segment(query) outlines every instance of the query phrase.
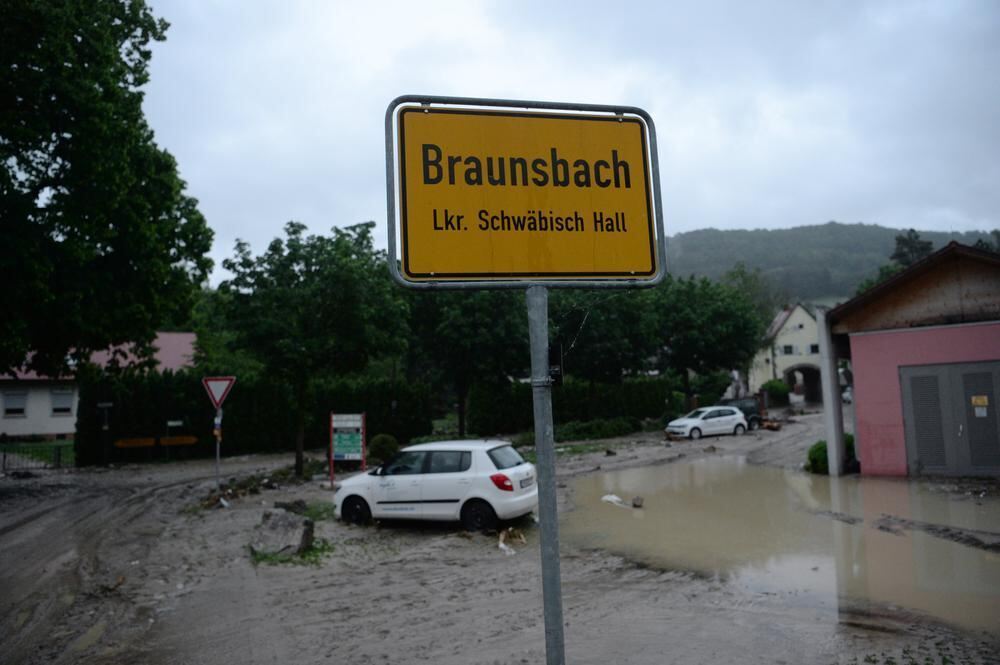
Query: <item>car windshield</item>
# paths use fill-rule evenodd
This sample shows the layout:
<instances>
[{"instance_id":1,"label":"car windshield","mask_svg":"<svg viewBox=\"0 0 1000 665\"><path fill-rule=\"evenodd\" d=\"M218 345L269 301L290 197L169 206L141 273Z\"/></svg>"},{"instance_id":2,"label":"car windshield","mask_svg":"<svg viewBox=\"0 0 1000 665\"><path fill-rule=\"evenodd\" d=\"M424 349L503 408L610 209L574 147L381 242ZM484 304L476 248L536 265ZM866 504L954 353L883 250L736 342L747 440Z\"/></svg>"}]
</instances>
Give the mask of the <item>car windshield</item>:
<instances>
[{"instance_id":1,"label":"car windshield","mask_svg":"<svg viewBox=\"0 0 1000 665\"><path fill-rule=\"evenodd\" d=\"M524 463L522 456L510 445L505 445L489 450L488 455L498 470L510 468L518 465Z\"/></svg>"},{"instance_id":2,"label":"car windshield","mask_svg":"<svg viewBox=\"0 0 1000 665\"><path fill-rule=\"evenodd\" d=\"M708 409L697 409L684 416L685 418L694 419L700 419L707 413Z\"/></svg>"}]
</instances>

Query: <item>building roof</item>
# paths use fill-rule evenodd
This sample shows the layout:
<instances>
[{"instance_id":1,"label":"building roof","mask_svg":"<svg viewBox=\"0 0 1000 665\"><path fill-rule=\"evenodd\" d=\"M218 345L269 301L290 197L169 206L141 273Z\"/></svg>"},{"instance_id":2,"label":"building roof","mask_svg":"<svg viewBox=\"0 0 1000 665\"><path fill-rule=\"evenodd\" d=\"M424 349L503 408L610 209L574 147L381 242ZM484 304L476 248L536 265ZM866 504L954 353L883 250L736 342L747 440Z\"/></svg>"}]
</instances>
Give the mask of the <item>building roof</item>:
<instances>
[{"instance_id":1,"label":"building roof","mask_svg":"<svg viewBox=\"0 0 1000 665\"><path fill-rule=\"evenodd\" d=\"M769 326L766 333L766 339L772 339L777 335L788 321L795 309L800 307L811 317L815 319L814 314L806 307L800 303L787 306L776 315Z\"/></svg>"},{"instance_id":2,"label":"building roof","mask_svg":"<svg viewBox=\"0 0 1000 665\"><path fill-rule=\"evenodd\" d=\"M176 371L193 365L194 351L194 346L196 339L195 333L187 332L158 332L153 343L155 349L154 356L157 369L161 371ZM112 350L108 350L93 353L90 361L100 366L106 366L112 355ZM129 352L126 356L127 361L133 361L138 359Z\"/></svg>"},{"instance_id":3,"label":"building roof","mask_svg":"<svg viewBox=\"0 0 1000 665\"><path fill-rule=\"evenodd\" d=\"M909 326L979 321L995 319L1000 313L1000 293L997 286L1000 275L1000 254L952 242L944 247L857 296L830 310L826 316L831 326L859 316L875 305L900 308L912 304L914 300L934 301L940 306L935 309L926 307L910 322ZM939 276L949 277L956 282L957 291L947 292L933 287L941 286ZM896 302L898 294L913 289L917 291L905 302ZM957 270L959 265L970 266L964 282Z\"/></svg>"},{"instance_id":4,"label":"building roof","mask_svg":"<svg viewBox=\"0 0 1000 665\"><path fill-rule=\"evenodd\" d=\"M177 371L184 368L193 366L194 352L196 334L191 332L158 332L153 343L156 368L161 371ZM33 371L25 371L17 370L13 380L35 380L40 381L63 380L73 380L72 374L55 377L40 375ZM90 359L92 363L102 367L107 365L112 356L112 349L93 353ZM138 359L128 351L125 357L128 362ZM10 377L0 376L0 380L11 380Z\"/></svg>"}]
</instances>

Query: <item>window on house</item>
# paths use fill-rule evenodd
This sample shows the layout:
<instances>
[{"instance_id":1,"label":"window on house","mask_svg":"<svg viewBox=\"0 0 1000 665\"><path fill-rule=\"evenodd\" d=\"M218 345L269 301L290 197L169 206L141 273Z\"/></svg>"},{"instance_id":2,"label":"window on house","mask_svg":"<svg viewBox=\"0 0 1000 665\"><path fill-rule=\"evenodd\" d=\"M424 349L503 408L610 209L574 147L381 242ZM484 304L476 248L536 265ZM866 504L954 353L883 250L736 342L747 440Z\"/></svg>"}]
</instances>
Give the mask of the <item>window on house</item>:
<instances>
[{"instance_id":1,"label":"window on house","mask_svg":"<svg viewBox=\"0 0 1000 665\"><path fill-rule=\"evenodd\" d=\"M782 348L782 353L785 355L793 355L794 353L794 346L792 345L784 345Z\"/></svg>"},{"instance_id":2,"label":"window on house","mask_svg":"<svg viewBox=\"0 0 1000 665\"><path fill-rule=\"evenodd\" d=\"M817 354L820 352L818 344L814 344L810 345L810 354Z\"/></svg>"},{"instance_id":3,"label":"window on house","mask_svg":"<svg viewBox=\"0 0 1000 665\"><path fill-rule=\"evenodd\" d=\"M4 391L3 396L3 413L4 417L22 417L26 415L26 411L27 391Z\"/></svg>"},{"instance_id":4,"label":"window on house","mask_svg":"<svg viewBox=\"0 0 1000 665\"><path fill-rule=\"evenodd\" d=\"M52 415L56 416L61 415L72 415L72 410L74 398L74 392L72 388L54 388L51 392Z\"/></svg>"}]
</instances>

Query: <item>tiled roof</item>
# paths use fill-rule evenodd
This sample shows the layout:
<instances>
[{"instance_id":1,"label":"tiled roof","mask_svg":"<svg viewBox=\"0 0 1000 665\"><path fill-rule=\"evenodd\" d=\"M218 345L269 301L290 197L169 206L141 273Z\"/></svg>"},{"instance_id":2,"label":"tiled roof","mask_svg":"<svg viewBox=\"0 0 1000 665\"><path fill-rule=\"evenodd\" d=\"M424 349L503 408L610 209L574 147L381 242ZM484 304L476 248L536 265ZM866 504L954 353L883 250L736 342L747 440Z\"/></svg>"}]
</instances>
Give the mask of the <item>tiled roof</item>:
<instances>
[{"instance_id":1,"label":"tiled roof","mask_svg":"<svg viewBox=\"0 0 1000 665\"><path fill-rule=\"evenodd\" d=\"M194 351L194 346L196 339L195 333L189 332L158 332L153 344L155 350L154 357L157 368L161 371L176 371L193 365ZM19 371L15 373L14 380L72 380L72 375L64 375L57 377L39 375L33 371ZM91 362L100 366L105 366L113 354L109 350L92 353ZM126 359L135 360L134 356L128 353ZM0 376L0 380L11 380L6 376Z\"/></svg>"}]
</instances>

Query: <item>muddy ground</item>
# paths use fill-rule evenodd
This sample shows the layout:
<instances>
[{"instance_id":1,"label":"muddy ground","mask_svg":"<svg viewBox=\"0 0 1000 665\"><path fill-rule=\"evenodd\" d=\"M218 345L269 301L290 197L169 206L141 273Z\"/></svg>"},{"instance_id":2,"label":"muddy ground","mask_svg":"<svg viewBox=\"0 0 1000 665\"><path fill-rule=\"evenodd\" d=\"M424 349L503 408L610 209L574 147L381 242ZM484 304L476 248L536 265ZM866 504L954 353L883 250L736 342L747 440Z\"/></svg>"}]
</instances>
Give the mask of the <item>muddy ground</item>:
<instances>
[{"instance_id":1,"label":"muddy ground","mask_svg":"<svg viewBox=\"0 0 1000 665\"><path fill-rule=\"evenodd\" d=\"M53 473L26 480L0 479L0 663L142 663L161 664L354 663L531 664L545 661L537 531L530 517L515 524L528 536L509 556L498 548L496 536L465 534L455 526L390 524L367 528L317 521L316 535L331 542L334 550L317 565L253 565L248 548L254 526L276 501L328 502L331 494L316 483L283 487L232 501L228 508L200 509L197 504L214 486L212 462L197 462ZM1000 663L1000 636L960 631L890 607L854 607L834 618L801 605L785 594L748 592L687 571L650 569L602 551L582 551L562 544L562 569L567 663ZM602 451L558 459L560 511L573 509L568 480L583 473L736 452L759 464L798 467L809 444L822 437L820 415L802 417L781 431L665 445L657 433L606 441L618 454L609 457ZM288 464L288 455L223 460L225 477L241 477Z\"/></svg>"}]
</instances>

